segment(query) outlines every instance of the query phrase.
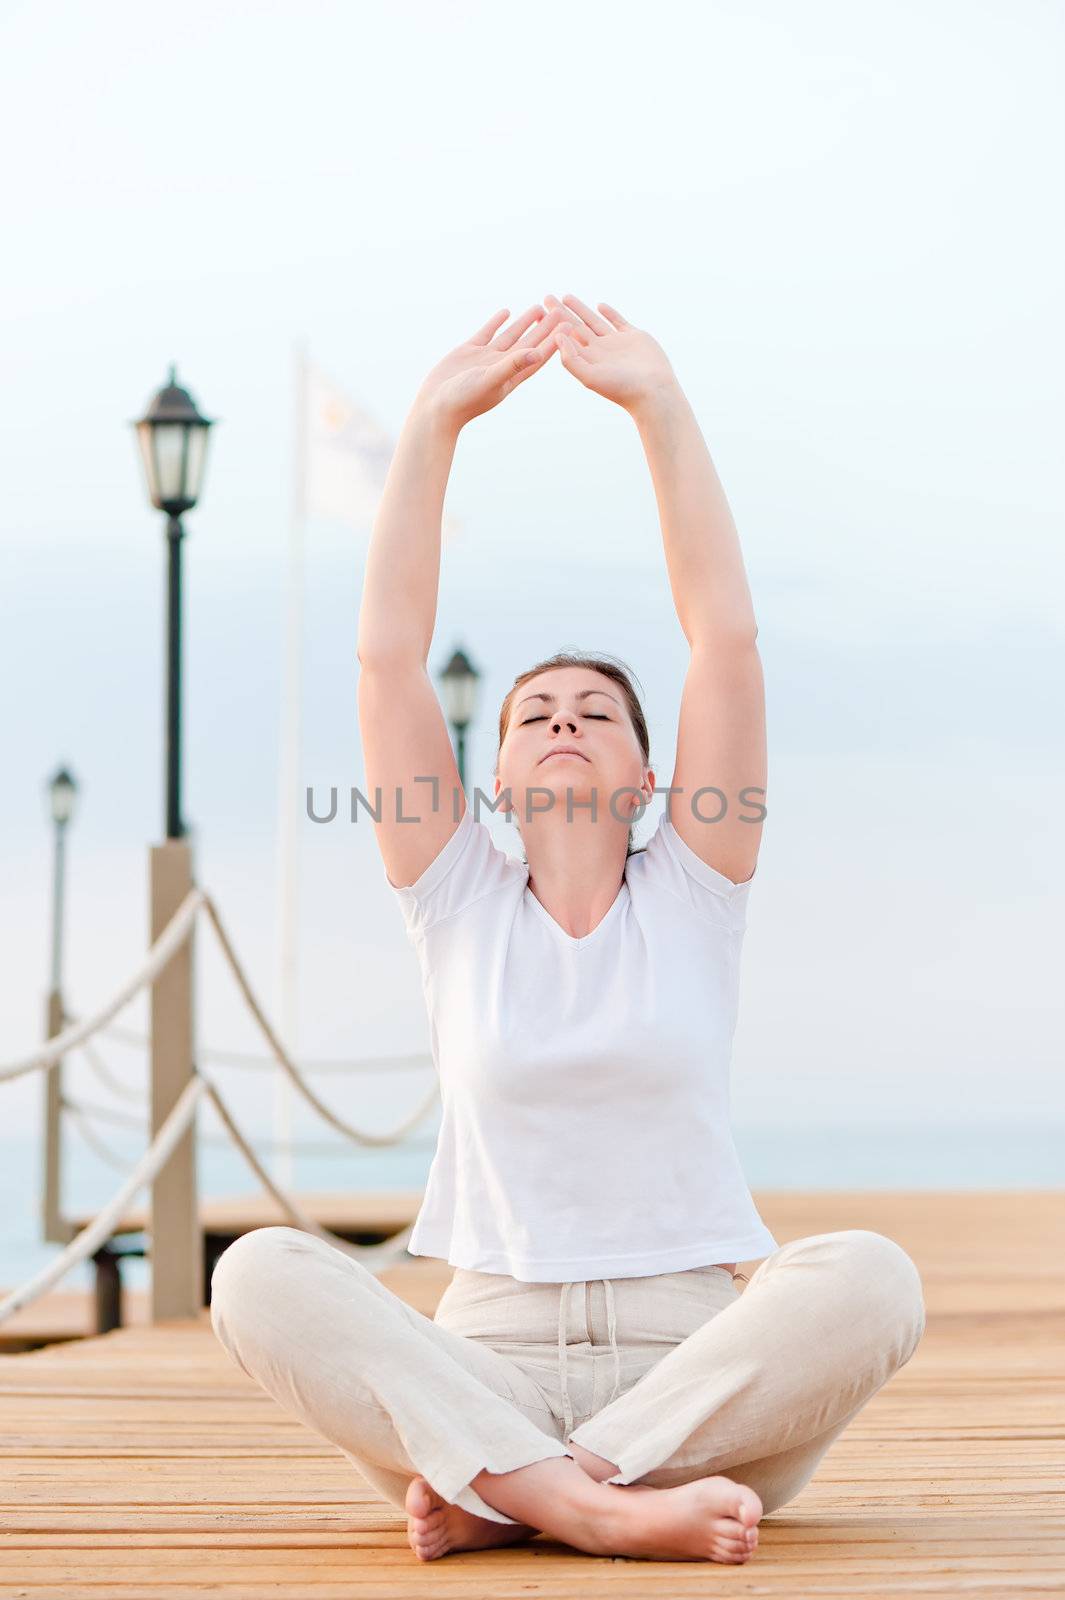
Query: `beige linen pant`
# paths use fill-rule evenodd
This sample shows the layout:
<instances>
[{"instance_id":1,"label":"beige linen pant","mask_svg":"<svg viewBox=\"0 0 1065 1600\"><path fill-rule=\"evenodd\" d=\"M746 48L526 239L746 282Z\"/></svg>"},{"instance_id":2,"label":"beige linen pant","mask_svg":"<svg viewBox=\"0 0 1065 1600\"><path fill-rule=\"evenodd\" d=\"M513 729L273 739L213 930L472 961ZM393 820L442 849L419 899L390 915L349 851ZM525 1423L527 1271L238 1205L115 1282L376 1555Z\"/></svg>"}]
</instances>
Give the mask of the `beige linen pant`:
<instances>
[{"instance_id":1,"label":"beige linen pant","mask_svg":"<svg viewBox=\"0 0 1065 1600\"><path fill-rule=\"evenodd\" d=\"M212 1273L212 1327L232 1360L288 1411L341 1450L383 1498L401 1510L411 1477L421 1475L447 1500L489 1520L514 1523L470 1487L480 1471L503 1473L583 1447L620 1467L609 1483L669 1486L716 1473L753 1487L768 1514L791 1500L809 1480L829 1445L878 1389L913 1355L925 1327L921 1278L910 1256L888 1236L861 1229L823 1233L786 1243L760 1263L742 1292L726 1267L708 1266L656 1275L561 1284L521 1282L509 1276L456 1268L432 1321L399 1298L353 1258L301 1230L276 1225L245 1234L225 1250Z\"/></svg>"}]
</instances>

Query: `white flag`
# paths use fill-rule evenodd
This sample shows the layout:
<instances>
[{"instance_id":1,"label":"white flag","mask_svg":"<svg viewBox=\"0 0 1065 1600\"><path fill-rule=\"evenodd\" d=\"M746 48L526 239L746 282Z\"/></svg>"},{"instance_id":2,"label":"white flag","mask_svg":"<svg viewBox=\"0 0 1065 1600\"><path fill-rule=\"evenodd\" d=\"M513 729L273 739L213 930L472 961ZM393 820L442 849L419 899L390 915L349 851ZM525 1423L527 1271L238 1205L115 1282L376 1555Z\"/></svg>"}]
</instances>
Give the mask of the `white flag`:
<instances>
[{"instance_id":1,"label":"white flag","mask_svg":"<svg viewBox=\"0 0 1065 1600\"><path fill-rule=\"evenodd\" d=\"M304 507L306 514L345 521L369 532L377 509L395 444L388 432L309 359L305 365L306 441ZM446 511L442 522L445 542L457 531L458 523Z\"/></svg>"}]
</instances>

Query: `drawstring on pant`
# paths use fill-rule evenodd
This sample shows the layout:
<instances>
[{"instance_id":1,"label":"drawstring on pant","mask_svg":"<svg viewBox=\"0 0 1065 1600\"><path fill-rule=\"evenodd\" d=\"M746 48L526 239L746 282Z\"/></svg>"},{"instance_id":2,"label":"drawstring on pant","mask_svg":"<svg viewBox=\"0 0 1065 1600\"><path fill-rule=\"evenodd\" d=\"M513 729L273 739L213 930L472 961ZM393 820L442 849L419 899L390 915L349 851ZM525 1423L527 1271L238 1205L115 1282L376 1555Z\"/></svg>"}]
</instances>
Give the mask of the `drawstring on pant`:
<instances>
[{"instance_id":1,"label":"drawstring on pant","mask_svg":"<svg viewBox=\"0 0 1065 1600\"><path fill-rule=\"evenodd\" d=\"M569 1401L567 1378L566 1336L567 1328L567 1311L568 1293L572 1285L568 1283L563 1283L560 1290L558 1333L560 1382L563 1407L564 1442L568 1437L573 1419Z\"/></svg>"},{"instance_id":2,"label":"drawstring on pant","mask_svg":"<svg viewBox=\"0 0 1065 1600\"><path fill-rule=\"evenodd\" d=\"M568 1388L567 1362L568 1300L573 1283L563 1283L560 1288L558 1334L560 1388L563 1408L564 1440L568 1439L573 1423L573 1417ZM607 1405L620 1393L621 1376L620 1357L616 1336L616 1312L612 1280L602 1279L607 1307L608 1337L614 1360L614 1382Z\"/></svg>"},{"instance_id":3,"label":"drawstring on pant","mask_svg":"<svg viewBox=\"0 0 1065 1600\"><path fill-rule=\"evenodd\" d=\"M620 1392L621 1378L620 1355L616 1337L616 1318L613 1285L610 1279L604 1279L608 1314L608 1336L613 1354L614 1366L614 1383L607 1404L611 1402Z\"/></svg>"}]
</instances>

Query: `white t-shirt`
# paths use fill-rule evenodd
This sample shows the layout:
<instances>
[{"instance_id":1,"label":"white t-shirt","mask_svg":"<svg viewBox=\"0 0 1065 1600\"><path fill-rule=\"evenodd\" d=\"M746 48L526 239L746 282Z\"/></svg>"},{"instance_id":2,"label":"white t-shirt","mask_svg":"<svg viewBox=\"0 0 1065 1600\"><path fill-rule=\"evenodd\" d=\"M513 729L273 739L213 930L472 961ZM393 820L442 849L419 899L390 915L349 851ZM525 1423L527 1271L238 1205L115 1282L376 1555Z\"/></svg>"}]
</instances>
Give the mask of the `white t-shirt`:
<instances>
[{"instance_id":1,"label":"white t-shirt","mask_svg":"<svg viewBox=\"0 0 1065 1600\"><path fill-rule=\"evenodd\" d=\"M601 922L583 939L566 933L531 891L527 865L501 850L468 805L456 831L413 886L392 886L420 964L443 1110L438 1142L408 1250L464 1267L538 1283L648 1275L765 1256L778 1246L756 1209L735 1149L730 1124L729 1065L736 1018L739 962L751 878L738 886L704 862L683 842L664 811L646 849L628 857L619 894Z\"/></svg>"}]
</instances>

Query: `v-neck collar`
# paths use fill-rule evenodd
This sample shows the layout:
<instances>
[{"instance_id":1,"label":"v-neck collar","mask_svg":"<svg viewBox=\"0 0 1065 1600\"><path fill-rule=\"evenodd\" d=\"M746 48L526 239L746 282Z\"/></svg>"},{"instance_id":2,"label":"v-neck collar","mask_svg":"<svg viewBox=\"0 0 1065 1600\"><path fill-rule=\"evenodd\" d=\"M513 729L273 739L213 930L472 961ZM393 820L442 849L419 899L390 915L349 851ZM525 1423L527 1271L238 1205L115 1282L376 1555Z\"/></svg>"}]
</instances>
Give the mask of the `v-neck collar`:
<instances>
[{"instance_id":1,"label":"v-neck collar","mask_svg":"<svg viewBox=\"0 0 1065 1600\"><path fill-rule=\"evenodd\" d=\"M584 937L576 937L569 934L546 909L533 892L527 880L525 887L525 898L540 918L559 940L572 948L584 947L596 939L606 927L617 915L628 892L627 880L623 880L615 899L599 923Z\"/></svg>"}]
</instances>

